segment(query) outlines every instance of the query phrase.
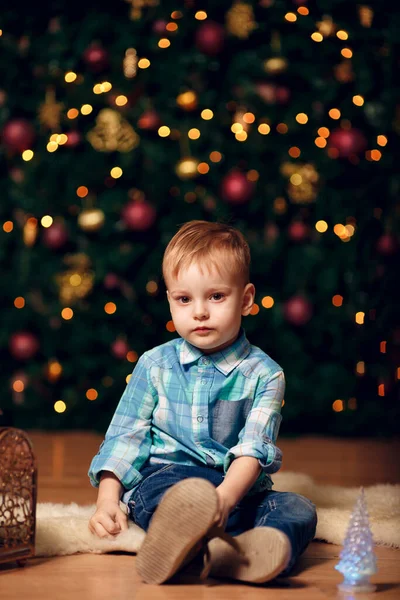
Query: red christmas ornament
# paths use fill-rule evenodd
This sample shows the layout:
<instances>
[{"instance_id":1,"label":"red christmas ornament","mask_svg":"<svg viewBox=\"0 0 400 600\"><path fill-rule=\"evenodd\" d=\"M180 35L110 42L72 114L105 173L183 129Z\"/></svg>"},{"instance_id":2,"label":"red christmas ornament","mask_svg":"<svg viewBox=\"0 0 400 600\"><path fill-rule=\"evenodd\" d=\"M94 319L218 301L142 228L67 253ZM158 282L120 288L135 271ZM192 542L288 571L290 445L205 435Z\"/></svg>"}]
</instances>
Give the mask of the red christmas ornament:
<instances>
[{"instance_id":1,"label":"red christmas ornament","mask_svg":"<svg viewBox=\"0 0 400 600\"><path fill-rule=\"evenodd\" d=\"M109 273L105 276L104 281L104 287L107 289L111 290L116 288L119 287L119 282L120 284L119 278L116 274L112 273Z\"/></svg>"},{"instance_id":2,"label":"red christmas ornament","mask_svg":"<svg viewBox=\"0 0 400 600\"><path fill-rule=\"evenodd\" d=\"M130 349L126 341L122 338L117 338L111 345L111 349L112 353L116 358L121 359L125 359L127 354L128 353Z\"/></svg>"},{"instance_id":3,"label":"red christmas ornament","mask_svg":"<svg viewBox=\"0 0 400 600\"><path fill-rule=\"evenodd\" d=\"M121 216L128 229L135 231L146 231L154 224L156 217L156 211L154 207L146 201L140 200L132 200L125 205L122 210Z\"/></svg>"},{"instance_id":4,"label":"red christmas ornament","mask_svg":"<svg viewBox=\"0 0 400 600\"><path fill-rule=\"evenodd\" d=\"M167 33L166 27L168 23L166 20L161 19L157 19L153 24L152 29L155 34L159 35L163 35Z\"/></svg>"},{"instance_id":5,"label":"red christmas ornament","mask_svg":"<svg viewBox=\"0 0 400 600\"><path fill-rule=\"evenodd\" d=\"M64 146L68 147L73 148L77 147L81 142L82 141L82 137L80 132L76 130L71 130L66 134L67 136L67 140L64 145Z\"/></svg>"},{"instance_id":6,"label":"red christmas ornament","mask_svg":"<svg viewBox=\"0 0 400 600\"><path fill-rule=\"evenodd\" d=\"M258 95L262 100L268 104L285 104L289 101L290 97L290 91L287 87L270 82L261 82L255 85L255 89Z\"/></svg>"},{"instance_id":7,"label":"red christmas ornament","mask_svg":"<svg viewBox=\"0 0 400 600\"><path fill-rule=\"evenodd\" d=\"M35 137L35 131L31 123L27 119L14 119L7 122L3 128L1 135L1 142L9 152L21 152L32 147Z\"/></svg>"},{"instance_id":8,"label":"red christmas ornament","mask_svg":"<svg viewBox=\"0 0 400 600\"><path fill-rule=\"evenodd\" d=\"M224 200L232 204L243 204L250 200L255 188L254 183L248 180L245 174L240 171L235 169L229 173L223 178L221 186L221 195Z\"/></svg>"},{"instance_id":9,"label":"red christmas ornament","mask_svg":"<svg viewBox=\"0 0 400 600\"><path fill-rule=\"evenodd\" d=\"M300 295L294 295L285 303L283 307L284 315L287 321L294 325L299 326L306 324L312 317L312 305L307 299Z\"/></svg>"},{"instance_id":10,"label":"red christmas ornament","mask_svg":"<svg viewBox=\"0 0 400 600\"><path fill-rule=\"evenodd\" d=\"M34 357L34 355L38 352L39 348L39 343L37 337L29 331L21 331L15 333L11 335L9 342L9 346L10 352L13 357L18 360L28 360Z\"/></svg>"},{"instance_id":11,"label":"red christmas ornament","mask_svg":"<svg viewBox=\"0 0 400 600\"><path fill-rule=\"evenodd\" d=\"M291 240L295 242L301 242L305 241L308 237L310 233L310 229L308 225L301 221L293 221L288 228L288 235Z\"/></svg>"},{"instance_id":12,"label":"red christmas ornament","mask_svg":"<svg viewBox=\"0 0 400 600\"><path fill-rule=\"evenodd\" d=\"M68 239L68 233L66 227L63 222L59 221L55 221L50 227L44 229L42 235L42 243L48 248L55 250L60 248L64 246Z\"/></svg>"},{"instance_id":13,"label":"red christmas ornament","mask_svg":"<svg viewBox=\"0 0 400 600\"><path fill-rule=\"evenodd\" d=\"M108 53L101 45L97 43L93 43L84 51L83 56L84 61L88 67L92 72L97 73L104 71L109 65L109 57Z\"/></svg>"},{"instance_id":14,"label":"red christmas ornament","mask_svg":"<svg viewBox=\"0 0 400 600\"><path fill-rule=\"evenodd\" d=\"M159 128L161 124L160 118L157 112L153 109L149 109L144 112L139 118L137 124L140 129L147 130L155 130Z\"/></svg>"},{"instance_id":15,"label":"red christmas ornament","mask_svg":"<svg viewBox=\"0 0 400 600\"><path fill-rule=\"evenodd\" d=\"M332 131L328 139L328 143L327 145L328 149L336 149L340 158L348 158L349 156L358 154L364 151L367 147L367 141L363 133L356 128L344 129L339 128Z\"/></svg>"},{"instance_id":16,"label":"red christmas ornament","mask_svg":"<svg viewBox=\"0 0 400 600\"><path fill-rule=\"evenodd\" d=\"M392 234L388 233L383 233L377 241L376 248L381 255L388 256L395 254L398 248L398 242L396 238Z\"/></svg>"},{"instance_id":17,"label":"red christmas ornament","mask_svg":"<svg viewBox=\"0 0 400 600\"><path fill-rule=\"evenodd\" d=\"M216 55L223 49L225 37L224 27L220 24L213 21L207 21L198 27L195 37L195 43L198 49L205 54L212 56Z\"/></svg>"}]
</instances>

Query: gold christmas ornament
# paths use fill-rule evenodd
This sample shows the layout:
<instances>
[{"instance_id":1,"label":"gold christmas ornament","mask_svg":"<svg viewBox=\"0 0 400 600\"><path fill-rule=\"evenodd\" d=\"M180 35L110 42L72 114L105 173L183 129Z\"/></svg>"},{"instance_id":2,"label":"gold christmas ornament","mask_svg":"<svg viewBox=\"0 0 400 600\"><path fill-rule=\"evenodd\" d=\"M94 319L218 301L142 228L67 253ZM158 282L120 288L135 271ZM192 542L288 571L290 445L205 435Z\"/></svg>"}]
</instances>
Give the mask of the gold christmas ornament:
<instances>
[{"instance_id":1,"label":"gold christmas ornament","mask_svg":"<svg viewBox=\"0 0 400 600\"><path fill-rule=\"evenodd\" d=\"M333 21L331 16L327 15L324 15L321 21L317 22L316 25L319 33L325 37L333 36L336 32L337 28Z\"/></svg>"},{"instance_id":2,"label":"gold christmas ornament","mask_svg":"<svg viewBox=\"0 0 400 600\"><path fill-rule=\"evenodd\" d=\"M369 28L371 27L374 15L374 11L369 6L365 5L359 5L358 8L360 23L363 27Z\"/></svg>"},{"instance_id":3,"label":"gold christmas ornament","mask_svg":"<svg viewBox=\"0 0 400 600\"><path fill-rule=\"evenodd\" d=\"M184 110L189 111L196 109L198 104L198 98L196 93L192 89L182 93L177 96L176 101L178 106Z\"/></svg>"},{"instance_id":4,"label":"gold christmas ornament","mask_svg":"<svg viewBox=\"0 0 400 600\"><path fill-rule=\"evenodd\" d=\"M252 6L244 2L236 1L228 11L226 15L226 27L229 33L241 39L246 39L257 26L254 18L254 14Z\"/></svg>"},{"instance_id":5,"label":"gold christmas ornament","mask_svg":"<svg viewBox=\"0 0 400 600\"><path fill-rule=\"evenodd\" d=\"M138 20L142 17L142 13L143 9L148 8L155 7L159 5L159 0L124 0L130 4L130 20Z\"/></svg>"},{"instance_id":6,"label":"gold christmas ornament","mask_svg":"<svg viewBox=\"0 0 400 600\"><path fill-rule=\"evenodd\" d=\"M103 152L111 152L115 151L122 152L129 152L138 146L140 138L129 123L116 111L110 108L104 108L98 114L95 127L87 134L87 138L94 149Z\"/></svg>"},{"instance_id":7,"label":"gold christmas ornament","mask_svg":"<svg viewBox=\"0 0 400 600\"><path fill-rule=\"evenodd\" d=\"M287 190L288 196L292 203L297 204L308 204L313 202L317 199L319 175L312 163L294 163L286 162L281 165L281 173L289 179Z\"/></svg>"},{"instance_id":8,"label":"gold christmas ornament","mask_svg":"<svg viewBox=\"0 0 400 600\"><path fill-rule=\"evenodd\" d=\"M286 58L282 57L273 57L264 61L263 65L266 72L270 74L278 74L284 72L288 66L288 62Z\"/></svg>"},{"instance_id":9,"label":"gold christmas ornament","mask_svg":"<svg viewBox=\"0 0 400 600\"><path fill-rule=\"evenodd\" d=\"M136 76L137 72L138 58L136 50L133 48L128 48L125 53L125 56L123 62L123 71L126 78L133 78Z\"/></svg>"},{"instance_id":10,"label":"gold christmas ornament","mask_svg":"<svg viewBox=\"0 0 400 600\"><path fill-rule=\"evenodd\" d=\"M64 103L57 103L54 88L50 87L46 90L45 101L39 106L38 113L39 122L40 122L42 126L50 130L59 130L60 126L61 113L64 107Z\"/></svg>"},{"instance_id":11,"label":"gold christmas ornament","mask_svg":"<svg viewBox=\"0 0 400 600\"><path fill-rule=\"evenodd\" d=\"M59 295L60 301L64 306L68 306L87 296L93 288L94 274L92 270L90 270L91 262L88 256L83 253L79 253L71 255L67 255L63 261L71 268L60 274L56 275L56 282L59 288Z\"/></svg>"},{"instance_id":12,"label":"gold christmas ornament","mask_svg":"<svg viewBox=\"0 0 400 600\"><path fill-rule=\"evenodd\" d=\"M181 180L187 180L195 178L199 174L197 169L199 162L195 157L186 156L181 159L177 164L175 168L175 172Z\"/></svg>"},{"instance_id":13,"label":"gold christmas ornament","mask_svg":"<svg viewBox=\"0 0 400 600\"><path fill-rule=\"evenodd\" d=\"M104 213L101 209L97 208L89 208L83 210L78 217L78 224L80 228L84 231L89 232L95 232L99 230L103 226L105 219Z\"/></svg>"}]
</instances>

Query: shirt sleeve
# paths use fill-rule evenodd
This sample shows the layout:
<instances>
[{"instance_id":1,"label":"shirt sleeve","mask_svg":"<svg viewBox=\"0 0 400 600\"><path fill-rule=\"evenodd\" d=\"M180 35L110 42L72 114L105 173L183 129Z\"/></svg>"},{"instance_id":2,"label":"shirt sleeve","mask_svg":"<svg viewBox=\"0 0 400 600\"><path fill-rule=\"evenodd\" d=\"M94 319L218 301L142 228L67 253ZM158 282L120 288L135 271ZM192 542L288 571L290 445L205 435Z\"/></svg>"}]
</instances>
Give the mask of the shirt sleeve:
<instances>
[{"instance_id":1,"label":"shirt sleeve","mask_svg":"<svg viewBox=\"0 0 400 600\"><path fill-rule=\"evenodd\" d=\"M150 377L151 361L144 354L139 360L122 395L99 450L92 460L88 473L91 484L95 487L99 485L101 472L105 470L114 473L126 490L131 488L142 479L139 471L149 455L151 446L151 429L152 416L158 395Z\"/></svg>"},{"instance_id":2,"label":"shirt sleeve","mask_svg":"<svg viewBox=\"0 0 400 600\"><path fill-rule=\"evenodd\" d=\"M227 452L224 462L224 469L226 473L233 460L241 456L249 456L257 459L264 473L275 473L280 469L282 461L282 452L275 444L281 422L281 407L285 389L285 380L283 371L278 371L269 378L260 380L252 407L248 415L244 426L239 434L238 443Z\"/></svg>"}]
</instances>

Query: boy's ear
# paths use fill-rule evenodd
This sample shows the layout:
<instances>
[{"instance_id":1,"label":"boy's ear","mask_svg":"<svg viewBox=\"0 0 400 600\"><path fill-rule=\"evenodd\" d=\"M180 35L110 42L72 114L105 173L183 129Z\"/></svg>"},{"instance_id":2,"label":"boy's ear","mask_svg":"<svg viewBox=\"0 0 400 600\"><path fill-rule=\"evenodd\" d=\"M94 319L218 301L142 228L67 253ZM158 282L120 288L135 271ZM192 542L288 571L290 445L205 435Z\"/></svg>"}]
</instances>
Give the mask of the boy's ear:
<instances>
[{"instance_id":1,"label":"boy's ear","mask_svg":"<svg viewBox=\"0 0 400 600\"><path fill-rule=\"evenodd\" d=\"M254 303L255 293L255 287L252 283L248 283L245 287L243 292L242 309L242 313L241 311L242 316L246 316L249 314Z\"/></svg>"}]
</instances>

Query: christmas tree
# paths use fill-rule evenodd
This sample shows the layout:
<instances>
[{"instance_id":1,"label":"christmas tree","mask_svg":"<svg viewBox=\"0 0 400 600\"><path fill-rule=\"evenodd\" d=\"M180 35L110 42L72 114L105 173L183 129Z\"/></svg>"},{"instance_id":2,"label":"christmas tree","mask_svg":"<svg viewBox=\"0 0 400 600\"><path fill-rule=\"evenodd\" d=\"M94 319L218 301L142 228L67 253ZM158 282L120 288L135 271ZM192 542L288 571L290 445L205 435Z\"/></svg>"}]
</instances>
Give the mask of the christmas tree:
<instances>
[{"instance_id":1,"label":"christmas tree","mask_svg":"<svg viewBox=\"0 0 400 600\"><path fill-rule=\"evenodd\" d=\"M334 567L344 575L344 582L338 586L343 591L367 592L374 591L376 587L370 583L369 579L377 570L373 539L369 524L369 521L364 492L362 488L352 513L344 542L344 547L340 555L340 562Z\"/></svg>"},{"instance_id":2,"label":"christmas tree","mask_svg":"<svg viewBox=\"0 0 400 600\"><path fill-rule=\"evenodd\" d=\"M180 224L191 219L227 220L245 233L252 250L252 279L257 289L256 304L244 324L250 341L271 355L285 370L287 385L281 434L318 433L392 436L399 432L400 412L398 397L400 334L396 290L399 253L399 171L397 165L400 123L397 54L400 32L399 13L388 0L364 5L352 1L326 0L310 5L299 0L216 1L88 0L83 5L65 0L50 3L45 12L26 6L23 11L7 0L2 5L1 46L0 132L2 321L0 340L2 397L0 401L1 422L21 427L105 429L139 355L176 335L168 310L160 268L163 251Z\"/></svg>"}]
</instances>

